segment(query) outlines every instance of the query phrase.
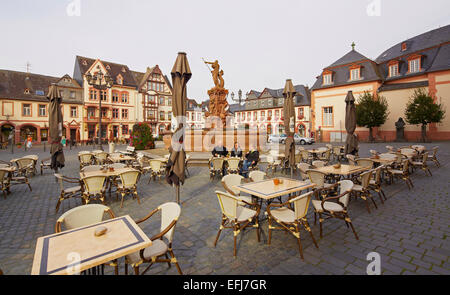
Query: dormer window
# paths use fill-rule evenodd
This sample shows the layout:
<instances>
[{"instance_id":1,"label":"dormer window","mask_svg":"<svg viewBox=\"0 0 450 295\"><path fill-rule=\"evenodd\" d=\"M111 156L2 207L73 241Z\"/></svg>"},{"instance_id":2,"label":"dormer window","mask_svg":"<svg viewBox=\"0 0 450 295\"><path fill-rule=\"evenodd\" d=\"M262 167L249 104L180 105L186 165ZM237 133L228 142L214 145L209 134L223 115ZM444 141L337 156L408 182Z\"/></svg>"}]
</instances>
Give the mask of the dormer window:
<instances>
[{"instance_id":1,"label":"dormer window","mask_svg":"<svg viewBox=\"0 0 450 295\"><path fill-rule=\"evenodd\" d=\"M24 91L24 94L30 94L30 91L27 87Z\"/></svg>"},{"instance_id":2,"label":"dormer window","mask_svg":"<svg viewBox=\"0 0 450 295\"><path fill-rule=\"evenodd\" d=\"M358 68L354 68L356 69L351 69L350 72L350 80L359 80L360 78L360 69Z\"/></svg>"},{"instance_id":3,"label":"dormer window","mask_svg":"<svg viewBox=\"0 0 450 295\"><path fill-rule=\"evenodd\" d=\"M397 62L397 64L393 64L389 66L389 77L394 77L399 75L398 64Z\"/></svg>"},{"instance_id":4,"label":"dormer window","mask_svg":"<svg viewBox=\"0 0 450 295\"><path fill-rule=\"evenodd\" d=\"M403 42L401 45L401 51L406 51L407 50L407 46L406 42Z\"/></svg>"},{"instance_id":5,"label":"dormer window","mask_svg":"<svg viewBox=\"0 0 450 295\"><path fill-rule=\"evenodd\" d=\"M110 67L110 65L106 65L106 69L108 70L112 69Z\"/></svg>"},{"instance_id":6,"label":"dormer window","mask_svg":"<svg viewBox=\"0 0 450 295\"><path fill-rule=\"evenodd\" d=\"M87 61L85 60L83 60L82 63L83 66L87 66Z\"/></svg>"},{"instance_id":7,"label":"dormer window","mask_svg":"<svg viewBox=\"0 0 450 295\"><path fill-rule=\"evenodd\" d=\"M407 72L412 73L419 72L421 68L421 66L420 57L416 58L415 58L408 61L409 69L409 71Z\"/></svg>"},{"instance_id":8,"label":"dormer window","mask_svg":"<svg viewBox=\"0 0 450 295\"><path fill-rule=\"evenodd\" d=\"M323 85L329 85L333 83L332 76L332 71L328 70L326 70L322 73L323 81Z\"/></svg>"},{"instance_id":9,"label":"dormer window","mask_svg":"<svg viewBox=\"0 0 450 295\"><path fill-rule=\"evenodd\" d=\"M123 79L121 75L118 75L116 79L117 83L117 84L122 85L123 83Z\"/></svg>"}]
</instances>

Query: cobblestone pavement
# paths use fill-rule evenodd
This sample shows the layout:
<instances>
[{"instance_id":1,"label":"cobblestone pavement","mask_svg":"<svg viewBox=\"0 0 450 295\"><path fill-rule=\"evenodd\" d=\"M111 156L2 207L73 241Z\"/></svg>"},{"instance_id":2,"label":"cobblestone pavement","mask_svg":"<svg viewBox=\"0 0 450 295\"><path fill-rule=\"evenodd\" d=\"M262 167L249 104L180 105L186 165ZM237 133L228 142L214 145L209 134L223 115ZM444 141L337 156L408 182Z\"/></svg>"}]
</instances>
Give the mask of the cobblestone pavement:
<instances>
[{"instance_id":1,"label":"cobblestone pavement","mask_svg":"<svg viewBox=\"0 0 450 295\"><path fill-rule=\"evenodd\" d=\"M215 249L213 243L222 217L214 190L223 190L219 180L210 181L207 167L189 167L190 176L181 190L182 213L175 231L173 248L184 274L365 274L368 263L367 254L374 251L380 253L382 274L450 274L450 243L448 238L450 221L449 202L450 142L426 144L427 148L440 145L438 156L442 166L438 168L429 163L434 177L427 176L419 169L411 176L415 186L410 192L404 182L398 180L392 185L383 186L388 199L383 206L377 197L378 209L368 213L362 200L352 200L349 206L349 213L360 239L356 240L351 232L341 220L326 220L324 224L324 236L319 240L319 226L314 224L311 205L308 218L320 249L315 248L307 232L301 232L305 261L300 260L296 240L292 235L279 231L274 232L271 245L267 244L267 221L262 222L262 241L258 243L254 229L247 229L239 235L237 257L233 257L233 232L224 230ZM0 198L0 268L7 274L30 274L37 237L53 233L56 220L62 213L81 204L81 200L73 199L65 201L56 215L55 208L59 189L51 170L46 170L43 175L37 175L31 178L32 192L24 185L13 186L7 199ZM176 200L174 189L166 184L164 180L148 181L148 175L142 177L138 189L141 201L140 206L134 199L126 199L122 208L114 196L106 201L117 216L128 214L135 219L139 219L164 202ZM76 154L81 148L65 151L66 163L63 174L77 178L79 170ZM150 237L158 231L159 215L142 224L143 229ZM153 266L147 274L177 274L176 268L163 264ZM385 144L363 144L360 149L361 156L367 156L369 149L385 150ZM26 153L22 150L12 155L10 150L1 150L0 160L8 160ZM48 150L44 153L42 147L34 147L29 153L38 154L40 159L48 157ZM120 273L123 274L123 259L119 259ZM112 274L112 269L107 267L106 271ZM397 148L404 144L394 143ZM316 144L312 147L324 145Z\"/></svg>"}]
</instances>

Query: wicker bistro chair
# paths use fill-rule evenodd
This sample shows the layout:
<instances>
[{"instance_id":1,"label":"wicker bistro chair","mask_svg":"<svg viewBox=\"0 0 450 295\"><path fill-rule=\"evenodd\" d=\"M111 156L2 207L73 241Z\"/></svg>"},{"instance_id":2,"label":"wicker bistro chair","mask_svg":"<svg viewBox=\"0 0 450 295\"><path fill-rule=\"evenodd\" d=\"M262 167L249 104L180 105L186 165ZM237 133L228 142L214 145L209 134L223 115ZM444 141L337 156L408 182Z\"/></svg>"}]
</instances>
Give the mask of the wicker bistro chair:
<instances>
[{"instance_id":1,"label":"wicker bistro chair","mask_svg":"<svg viewBox=\"0 0 450 295\"><path fill-rule=\"evenodd\" d=\"M371 178L374 170L370 170L360 174L361 180L361 184L354 184L351 192L355 194L366 202L366 207L369 213L370 213L370 211L368 199L370 199L373 203L376 209L378 207L377 206L370 192L370 186L369 188Z\"/></svg>"},{"instance_id":2,"label":"wicker bistro chair","mask_svg":"<svg viewBox=\"0 0 450 295\"><path fill-rule=\"evenodd\" d=\"M82 178L83 184L83 191L82 196L85 203L85 205L89 203L91 199L100 199L102 203L105 203L106 180L108 178L105 176L87 176L89 177Z\"/></svg>"},{"instance_id":3,"label":"wicker bistro chair","mask_svg":"<svg viewBox=\"0 0 450 295\"><path fill-rule=\"evenodd\" d=\"M322 172L311 169L305 171L308 175L310 182L316 184L315 189L315 195L318 200L319 198L319 193L323 197L324 197L328 194L327 193L328 190L333 188L334 186L333 184L327 183L325 181L326 174Z\"/></svg>"},{"instance_id":4,"label":"wicker bistro chair","mask_svg":"<svg viewBox=\"0 0 450 295\"><path fill-rule=\"evenodd\" d=\"M256 170L254 171L250 171L249 174L249 179L254 182L263 181L265 179L266 173L262 171Z\"/></svg>"},{"instance_id":5,"label":"wicker bistro chair","mask_svg":"<svg viewBox=\"0 0 450 295\"><path fill-rule=\"evenodd\" d=\"M40 174L43 175L43 170L46 169L51 169L51 158L45 158L47 159L42 159L40 165Z\"/></svg>"},{"instance_id":6,"label":"wicker bistro chair","mask_svg":"<svg viewBox=\"0 0 450 295\"><path fill-rule=\"evenodd\" d=\"M370 169L373 169L374 164L373 160L366 158L360 158L356 159L356 163L359 167L360 166Z\"/></svg>"},{"instance_id":7,"label":"wicker bistro chair","mask_svg":"<svg viewBox=\"0 0 450 295\"><path fill-rule=\"evenodd\" d=\"M164 172L164 169L163 162L159 160L154 159L150 159L152 160L149 160L149 163L151 171L151 175L150 175L148 183L150 183L150 180L153 178L155 181L157 176L160 181L160 179Z\"/></svg>"},{"instance_id":8,"label":"wicker bistro chair","mask_svg":"<svg viewBox=\"0 0 450 295\"><path fill-rule=\"evenodd\" d=\"M303 226L305 230L309 232L316 248L318 248L317 244L306 218L306 216L313 192L312 191L296 197L282 204L271 203L267 208L268 221L269 225L268 234L268 243L270 246L272 234L272 230L277 229L286 230L294 235L297 239L301 259L304 260L300 235L300 226ZM272 226L272 220L278 223L281 227ZM288 206L293 205L293 210Z\"/></svg>"},{"instance_id":9,"label":"wicker bistro chair","mask_svg":"<svg viewBox=\"0 0 450 295\"><path fill-rule=\"evenodd\" d=\"M21 158L26 159L31 159L32 161L32 168L30 169L30 173L34 175L38 174L37 173L37 166L38 156L36 155L27 155Z\"/></svg>"},{"instance_id":10,"label":"wicker bistro chair","mask_svg":"<svg viewBox=\"0 0 450 295\"><path fill-rule=\"evenodd\" d=\"M138 276L140 264L147 263L150 265L140 274L144 274L154 263L169 263L169 268L173 262L181 276L182 272L173 251L172 245L175 228L181 212L180 206L176 203L172 202L168 202L161 205L156 209L151 212L144 218L135 223L139 224L147 220L160 210L161 214L161 221L160 232L151 238L152 242L152 245L139 251L126 256L125 259L125 274L128 274L128 265L132 266L136 274ZM167 254L170 254L171 258L169 258ZM167 243L163 240L166 239ZM161 258L163 256L166 258Z\"/></svg>"},{"instance_id":11,"label":"wicker bistro chair","mask_svg":"<svg viewBox=\"0 0 450 295\"><path fill-rule=\"evenodd\" d=\"M430 155L428 155L427 161L433 161L437 167L440 167L440 163L437 158L437 154L438 150L439 147L435 146L437 147L433 147L433 153Z\"/></svg>"},{"instance_id":12,"label":"wicker bistro chair","mask_svg":"<svg viewBox=\"0 0 450 295\"><path fill-rule=\"evenodd\" d=\"M313 159L313 157L311 153L310 153L306 150L300 150L301 158L302 156L302 161L306 163L311 163L311 162Z\"/></svg>"},{"instance_id":13,"label":"wicker bistro chair","mask_svg":"<svg viewBox=\"0 0 450 295\"><path fill-rule=\"evenodd\" d=\"M20 166L23 168L21 169L19 168L18 170L11 174L13 175L8 178L9 185L8 186L8 190L9 192L9 188L13 185L23 184L27 184L31 192L32 190L32 188L29 182L27 174L28 174L27 171L31 166L27 166L29 165L25 166ZM26 159L29 160L31 159ZM22 164L17 164L20 165Z\"/></svg>"},{"instance_id":14,"label":"wicker bistro chair","mask_svg":"<svg viewBox=\"0 0 450 295\"><path fill-rule=\"evenodd\" d=\"M62 231L62 224L66 230L68 230L93 224L100 222L104 219L104 215L108 214L111 219L115 218L113 211L109 207L99 204L88 204L90 205L79 206L72 209L66 212L59 217L55 225L55 233L58 233ZM106 265L113 266L115 270L115 274L118 275L118 267L117 260L113 260L112 262L106 264ZM101 267L103 272L105 263Z\"/></svg>"},{"instance_id":15,"label":"wicker bistro chair","mask_svg":"<svg viewBox=\"0 0 450 295\"><path fill-rule=\"evenodd\" d=\"M83 167L91 165L94 159L94 154L90 153L82 152L84 153L79 153L78 156L80 164L80 169L84 168Z\"/></svg>"},{"instance_id":16,"label":"wicker bistro chair","mask_svg":"<svg viewBox=\"0 0 450 295\"><path fill-rule=\"evenodd\" d=\"M123 207L123 203L125 195L129 194L133 194L134 196L135 197L132 197L137 199L138 204L140 204L139 195L138 197L137 188L137 183L140 177L140 171L136 170L132 170L124 172L123 172L119 175L121 182L122 183L118 183L117 188L117 192L116 190L117 196L121 193L121 208Z\"/></svg>"},{"instance_id":17,"label":"wicker bistro chair","mask_svg":"<svg viewBox=\"0 0 450 295\"><path fill-rule=\"evenodd\" d=\"M320 239L323 235L323 230L322 225L324 220L323 215L328 219L331 218L336 218L344 220L347 226L350 226L357 240L359 239L350 219L347 208L349 201L350 194L354 185L352 181L348 180L342 180L334 185L339 185L339 195L337 196L324 198L322 201L312 200L312 204L314 208L314 218L316 224L316 215L319 215L320 233Z\"/></svg>"},{"instance_id":18,"label":"wicker bistro chair","mask_svg":"<svg viewBox=\"0 0 450 295\"><path fill-rule=\"evenodd\" d=\"M341 148L337 146L336 146L334 147L333 148L333 156L334 160L338 161L342 160L342 159L344 155L341 151Z\"/></svg>"},{"instance_id":19,"label":"wicker bistro chair","mask_svg":"<svg viewBox=\"0 0 450 295\"><path fill-rule=\"evenodd\" d=\"M432 176L432 174L427 164L428 154L428 152L426 152L421 155L422 161L412 161L411 164L413 168L419 167L420 168L425 171L425 174Z\"/></svg>"},{"instance_id":20,"label":"wicker bistro chair","mask_svg":"<svg viewBox=\"0 0 450 295\"><path fill-rule=\"evenodd\" d=\"M28 177L28 175L36 173L35 172L35 163L34 159L25 157L24 157L16 160L15 162L17 166L17 174L23 176Z\"/></svg>"},{"instance_id":21,"label":"wicker bistro chair","mask_svg":"<svg viewBox=\"0 0 450 295\"><path fill-rule=\"evenodd\" d=\"M383 199L384 197L384 200L388 200L387 199L383 190L382 191L381 182L381 173L384 168L385 170L385 166L383 165L381 165L374 169L375 175L373 179L370 179L369 184L369 188L374 191L377 192L382 203L384 203Z\"/></svg>"},{"instance_id":22,"label":"wicker bistro chair","mask_svg":"<svg viewBox=\"0 0 450 295\"><path fill-rule=\"evenodd\" d=\"M356 160L356 156L349 154L348 153L345 157L347 158L349 164L351 165L355 165L355 166L357 165Z\"/></svg>"},{"instance_id":23,"label":"wicker bistro chair","mask_svg":"<svg viewBox=\"0 0 450 295\"><path fill-rule=\"evenodd\" d=\"M237 235L243 230L248 227L256 228L258 243L260 240L259 223L258 218L260 211L259 205L245 202L230 194L223 192L219 191L215 191L221 208L222 214L222 219L220 227L214 243L214 247L216 247L217 242L220 236L221 232L224 228L229 228L233 229L234 241L234 250L233 255L236 256L236 249ZM256 210L245 207L240 203L244 203L249 206L256 208Z\"/></svg>"},{"instance_id":24,"label":"wicker bistro chair","mask_svg":"<svg viewBox=\"0 0 450 295\"><path fill-rule=\"evenodd\" d=\"M0 168L0 189L3 193L4 198L5 200L7 198L7 194L9 190L10 185L10 181L8 177L8 171Z\"/></svg>"},{"instance_id":25,"label":"wicker bistro chair","mask_svg":"<svg viewBox=\"0 0 450 295\"><path fill-rule=\"evenodd\" d=\"M326 164L330 162L331 153L331 149L328 149L325 151L320 155L319 155L318 159L322 161Z\"/></svg>"},{"instance_id":26,"label":"wicker bistro chair","mask_svg":"<svg viewBox=\"0 0 450 295\"><path fill-rule=\"evenodd\" d=\"M238 174L229 174L222 177L222 178L221 182L225 190L230 194L238 198L239 200L244 201L248 203L253 203L252 197L250 196L240 196L240 191L232 187L235 186L239 185L246 180L245 179L244 177ZM246 206L244 205L246 204L242 203L240 204Z\"/></svg>"},{"instance_id":27,"label":"wicker bistro chair","mask_svg":"<svg viewBox=\"0 0 450 295\"><path fill-rule=\"evenodd\" d=\"M222 177L224 160L223 158L215 157L211 159L210 160L209 164L210 172L210 176L211 180L213 178L217 175L222 175Z\"/></svg>"},{"instance_id":28,"label":"wicker bistro chair","mask_svg":"<svg viewBox=\"0 0 450 295\"><path fill-rule=\"evenodd\" d=\"M311 182L307 173L307 169L308 170L310 169L310 165L306 163L298 163L297 166L300 172L300 174L302 181L309 182L309 183Z\"/></svg>"},{"instance_id":29,"label":"wicker bistro chair","mask_svg":"<svg viewBox=\"0 0 450 295\"><path fill-rule=\"evenodd\" d=\"M326 164L327 163L321 160L314 160L316 161L312 161L312 166L315 168L317 168L324 167Z\"/></svg>"},{"instance_id":30,"label":"wicker bistro chair","mask_svg":"<svg viewBox=\"0 0 450 295\"><path fill-rule=\"evenodd\" d=\"M99 152L94 155L96 164L98 165L102 165L106 163L109 155L107 152L101 151L103 152Z\"/></svg>"},{"instance_id":31,"label":"wicker bistro chair","mask_svg":"<svg viewBox=\"0 0 450 295\"><path fill-rule=\"evenodd\" d=\"M402 165L401 169L387 168L386 170L391 179L391 183L392 182L394 177L401 178L405 181L408 186L409 189L413 188L414 186L409 176L409 161L408 159L404 159L402 163Z\"/></svg>"},{"instance_id":32,"label":"wicker bistro chair","mask_svg":"<svg viewBox=\"0 0 450 295\"><path fill-rule=\"evenodd\" d=\"M272 176L273 175L277 168L280 167L281 163L281 160L275 159L274 156L270 155L268 155L266 156L267 162L266 172L268 172L270 168L271 172Z\"/></svg>"},{"instance_id":33,"label":"wicker bistro chair","mask_svg":"<svg viewBox=\"0 0 450 295\"><path fill-rule=\"evenodd\" d=\"M77 197L81 198L82 194L82 186L81 181L80 179L64 176L58 173L54 174L60 186L61 191L60 194L58 201L56 205L55 212L58 212L60 205L62 201L70 198ZM68 187L70 188L65 188L64 185L65 182L70 183L77 184L79 185Z\"/></svg>"},{"instance_id":34,"label":"wicker bistro chair","mask_svg":"<svg viewBox=\"0 0 450 295\"><path fill-rule=\"evenodd\" d=\"M240 167L239 169L240 158L235 157L227 159L227 165L228 163L227 169L227 173L239 173Z\"/></svg>"}]
</instances>

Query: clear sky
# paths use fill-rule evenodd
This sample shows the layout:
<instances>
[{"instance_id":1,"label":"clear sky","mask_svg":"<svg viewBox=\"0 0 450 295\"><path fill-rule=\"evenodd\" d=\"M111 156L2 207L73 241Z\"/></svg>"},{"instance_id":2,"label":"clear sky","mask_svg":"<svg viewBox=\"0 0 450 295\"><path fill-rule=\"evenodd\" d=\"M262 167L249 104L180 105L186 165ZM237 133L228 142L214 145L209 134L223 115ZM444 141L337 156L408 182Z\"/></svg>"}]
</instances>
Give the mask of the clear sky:
<instances>
[{"instance_id":1,"label":"clear sky","mask_svg":"<svg viewBox=\"0 0 450 295\"><path fill-rule=\"evenodd\" d=\"M16 0L12 1L0 0L0 69L26 71L27 60L31 63L31 72L54 76L73 75L75 56L80 55L128 65L130 69L144 72L147 66L159 65L163 72L169 76L178 51L186 51L193 75L188 84L188 97L201 101L207 99L206 91L214 85L208 69L201 59L218 60L224 72L225 87L234 92L241 88L244 93L252 89L261 91L264 87L275 88L284 88L285 79L291 78L295 84L312 85L323 69L351 50L351 43L355 42L357 51L373 60L386 49L406 39L433 29L450 24L450 0L335 0L306 1L294 0L158 0Z\"/></svg>"}]
</instances>

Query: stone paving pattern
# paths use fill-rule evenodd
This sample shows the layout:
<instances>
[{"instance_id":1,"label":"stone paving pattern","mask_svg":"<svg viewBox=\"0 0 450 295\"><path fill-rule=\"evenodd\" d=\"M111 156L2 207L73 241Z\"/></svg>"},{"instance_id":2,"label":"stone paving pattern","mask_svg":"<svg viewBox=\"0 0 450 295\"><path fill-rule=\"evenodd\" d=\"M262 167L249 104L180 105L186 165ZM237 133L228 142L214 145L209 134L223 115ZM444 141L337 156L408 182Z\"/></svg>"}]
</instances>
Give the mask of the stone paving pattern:
<instances>
[{"instance_id":1,"label":"stone paving pattern","mask_svg":"<svg viewBox=\"0 0 450 295\"><path fill-rule=\"evenodd\" d=\"M383 206L377 197L378 210L373 209L371 215L367 212L364 201L352 199L348 210L360 239L356 240L351 232L341 220L333 219L324 221L324 237L319 239L319 224L315 225L311 205L309 211L308 218L320 249L315 248L308 234L302 230L302 241L305 260L300 259L295 237L282 231L274 231L271 246L267 244L267 221L262 222L262 241L258 244L255 230L249 228L239 235L237 257L233 257L233 236L230 230L224 230L215 249L213 245L221 219L221 214L215 190L223 190L219 179L210 181L207 167L189 167L190 174L181 190L182 213L175 231L173 248L184 274L366 274L368 252L376 251L380 254L382 274L450 274L450 246L449 237L450 213L449 208L450 142L424 144L429 148L436 145L440 146L438 157L441 163L440 169L430 162L433 177L426 176L422 170L416 170L412 177L414 189L409 191L405 183L399 179L392 185L383 185L388 199ZM24 185L13 186L7 199L0 198L0 268L7 274L30 274L35 250L36 238L53 233L56 220L64 212L81 204L79 198L63 201L59 212L55 214L55 207L60 190L51 171L45 169L43 177L39 174L31 178L32 192ZM114 194L106 201L117 216L128 214L135 219L139 219L164 202L175 200L175 191L164 180L147 183L149 175L144 175L138 186L141 204L130 198L126 199L122 209ZM66 167L62 170L66 176L79 177L79 166L76 154L79 150L93 147L65 149ZM140 225L149 237L159 231L159 215ZM153 265L147 274L177 274L176 267L168 268L167 264ZM361 156L368 156L369 149L385 151L385 143L371 144L361 143ZM26 153L15 149L14 156L9 149L0 151L0 159L8 161ZM45 153L42 147L33 147L29 154L38 154L40 159L48 157L48 147ZM120 274L124 274L123 259L119 259ZM305 148L323 146L325 144L316 144ZM106 267L106 273L112 273L112 268ZM404 143L392 143L399 148Z\"/></svg>"}]
</instances>

